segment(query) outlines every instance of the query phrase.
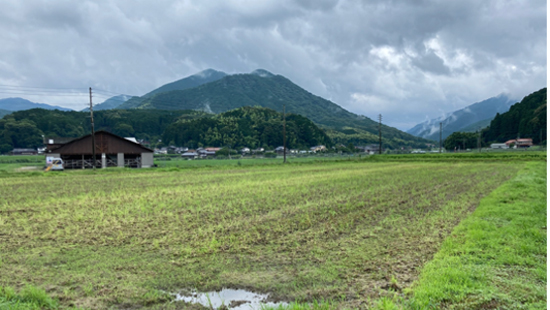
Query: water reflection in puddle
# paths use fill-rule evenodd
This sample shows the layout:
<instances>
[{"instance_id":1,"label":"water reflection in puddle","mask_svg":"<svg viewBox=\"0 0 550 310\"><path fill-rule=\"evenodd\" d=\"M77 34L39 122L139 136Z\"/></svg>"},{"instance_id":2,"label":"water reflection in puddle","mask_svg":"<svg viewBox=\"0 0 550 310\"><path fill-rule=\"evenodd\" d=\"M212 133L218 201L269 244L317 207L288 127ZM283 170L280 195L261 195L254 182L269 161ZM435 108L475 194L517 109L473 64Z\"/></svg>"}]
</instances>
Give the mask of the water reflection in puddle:
<instances>
[{"instance_id":1,"label":"water reflection in puddle","mask_svg":"<svg viewBox=\"0 0 550 310\"><path fill-rule=\"evenodd\" d=\"M218 292L209 292L203 293L197 292L193 292L186 294L176 294L176 301L182 301L190 303L199 303L207 307L217 309L223 305L224 305L231 309L245 309L249 310L254 309L260 309L264 306L278 307L280 305L288 305L287 303L281 302L277 303L267 302L268 294L259 294L244 290L224 289Z\"/></svg>"}]
</instances>

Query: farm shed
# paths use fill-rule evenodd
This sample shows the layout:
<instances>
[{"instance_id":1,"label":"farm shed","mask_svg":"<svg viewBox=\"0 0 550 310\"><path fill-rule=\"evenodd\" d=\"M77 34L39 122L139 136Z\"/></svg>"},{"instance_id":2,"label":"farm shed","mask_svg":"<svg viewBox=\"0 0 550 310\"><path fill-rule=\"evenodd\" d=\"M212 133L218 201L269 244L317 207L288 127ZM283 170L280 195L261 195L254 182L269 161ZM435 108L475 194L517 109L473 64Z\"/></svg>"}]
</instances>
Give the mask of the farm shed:
<instances>
[{"instance_id":1,"label":"farm shed","mask_svg":"<svg viewBox=\"0 0 550 310\"><path fill-rule=\"evenodd\" d=\"M139 144L105 131L99 131L95 133L95 166L103 168L110 167L123 167L148 168L153 166L153 150L145 147ZM92 168L94 162L92 153L92 135L90 134L70 141L60 145L58 144L47 145L46 157L58 157L64 160L64 169L79 169Z\"/></svg>"}]
</instances>

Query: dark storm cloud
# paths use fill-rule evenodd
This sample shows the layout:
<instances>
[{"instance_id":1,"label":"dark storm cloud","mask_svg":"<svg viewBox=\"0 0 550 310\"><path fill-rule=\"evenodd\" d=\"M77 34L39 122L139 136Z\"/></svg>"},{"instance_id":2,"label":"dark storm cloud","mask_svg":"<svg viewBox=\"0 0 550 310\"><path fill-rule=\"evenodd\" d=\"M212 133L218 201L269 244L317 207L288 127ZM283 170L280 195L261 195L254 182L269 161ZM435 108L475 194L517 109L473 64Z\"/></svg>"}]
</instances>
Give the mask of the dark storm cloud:
<instances>
[{"instance_id":1,"label":"dark storm cloud","mask_svg":"<svg viewBox=\"0 0 550 310\"><path fill-rule=\"evenodd\" d=\"M426 54L412 59L412 63L423 71L433 73L438 75L441 74L449 74L450 70L444 63L443 59L442 59L433 52L435 51L430 51L426 53Z\"/></svg>"},{"instance_id":2,"label":"dark storm cloud","mask_svg":"<svg viewBox=\"0 0 550 310\"><path fill-rule=\"evenodd\" d=\"M14 1L4 1L0 16L0 54L0 84L48 87L95 87L118 93L140 95L165 83L211 68L231 73L246 72L261 68L283 75L311 92L329 99L354 112L372 117L382 112L389 124L404 129L424 120L504 92L510 93L519 98L546 85L546 1L529 1L438 1L424 0L380 1L276 0L180 1ZM66 98L27 97L32 100L53 103L69 103ZM83 98L74 100L83 105L87 100Z\"/></svg>"}]
</instances>

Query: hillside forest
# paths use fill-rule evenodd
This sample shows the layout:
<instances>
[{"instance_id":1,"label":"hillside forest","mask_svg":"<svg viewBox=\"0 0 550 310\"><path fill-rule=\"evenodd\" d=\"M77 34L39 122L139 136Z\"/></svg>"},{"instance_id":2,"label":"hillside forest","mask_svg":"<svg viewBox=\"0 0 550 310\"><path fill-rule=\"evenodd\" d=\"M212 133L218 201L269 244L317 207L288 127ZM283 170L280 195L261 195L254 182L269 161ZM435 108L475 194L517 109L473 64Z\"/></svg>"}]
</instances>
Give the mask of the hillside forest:
<instances>
[{"instance_id":1,"label":"hillside forest","mask_svg":"<svg viewBox=\"0 0 550 310\"><path fill-rule=\"evenodd\" d=\"M254 107L244 107L216 115L200 111L126 110L110 110L98 111L94 113L95 130L105 130L124 137L135 137L148 141L153 145L173 145L193 147L204 146L259 147L274 148L283 144L282 133L283 119L282 114L266 108ZM43 145L43 137L79 137L91 131L89 113L83 112L34 109L15 112L0 119L0 153L7 153L14 148L39 147ZM287 144L289 148L307 148L320 143L332 147L333 143L325 132L305 117L294 114L286 114L286 128Z\"/></svg>"}]
</instances>

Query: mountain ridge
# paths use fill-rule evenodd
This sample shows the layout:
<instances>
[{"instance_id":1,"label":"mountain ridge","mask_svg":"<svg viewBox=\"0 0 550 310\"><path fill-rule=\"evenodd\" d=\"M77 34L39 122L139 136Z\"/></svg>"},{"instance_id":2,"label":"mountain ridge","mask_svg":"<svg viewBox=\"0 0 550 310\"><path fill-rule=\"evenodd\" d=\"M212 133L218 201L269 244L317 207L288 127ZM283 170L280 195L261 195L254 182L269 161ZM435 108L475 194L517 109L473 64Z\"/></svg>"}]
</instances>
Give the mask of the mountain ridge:
<instances>
[{"instance_id":1,"label":"mountain ridge","mask_svg":"<svg viewBox=\"0 0 550 310\"><path fill-rule=\"evenodd\" d=\"M189 109L219 114L230 110L247 106L259 106L269 108L282 113L284 103L287 112L298 114L310 119L320 126L333 131L335 135L340 135L339 143L346 143L347 126L357 128L355 144L378 143L378 123L364 116L352 113L333 102L311 93L297 85L284 76L274 74L262 68L249 73L227 75L220 79L192 88L159 93L153 95L149 97L140 97L140 100L130 100L119 107L121 109L149 109L176 110ZM411 135L389 126L382 125L384 144L391 147L416 146L425 146L429 141Z\"/></svg>"},{"instance_id":2,"label":"mountain ridge","mask_svg":"<svg viewBox=\"0 0 550 310\"><path fill-rule=\"evenodd\" d=\"M124 102L124 106L120 107L121 109L135 108L142 104L145 99L152 97L157 94L164 93L177 90L183 90L198 87L204 84L208 83L213 82L227 76L227 74L223 72L212 69L207 69L193 75L180 79L170 83L165 84L151 91L140 97L135 96Z\"/></svg>"},{"instance_id":3,"label":"mountain ridge","mask_svg":"<svg viewBox=\"0 0 550 310\"><path fill-rule=\"evenodd\" d=\"M72 111L72 109L41 103L36 103L29 100L18 97L12 97L8 98L0 99L0 109L14 112L15 111L27 110L35 108L40 108L48 110Z\"/></svg>"},{"instance_id":4,"label":"mountain ridge","mask_svg":"<svg viewBox=\"0 0 550 310\"><path fill-rule=\"evenodd\" d=\"M500 95L486 99L482 101L471 104L461 109L447 113L443 116L420 123L405 132L415 136L433 140L439 140L439 122L443 123L443 127L442 138L444 139L454 132L469 130L479 130L483 128L468 128L479 122L479 126L487 127L487 120L491 120L495 117L497 113L502 113L507 111L517 100L510 98L505 93Z\"/></svg>"},{"instance_id":5,"label":"mountain ridge","mask_svg":"<svg viewBox=\"0 0 550 310\"><path fill-rule=\"evenodd\" d=\"M94 105L93 109L96 111L114 109L118 108L119 106L128 100L133 97L133 96L121 94L121 95L114 96L107 99L101 103ZM91 110L88 108L86 108L80 111L86 112L88 112Z\"/></svg>"}]
</instances>

